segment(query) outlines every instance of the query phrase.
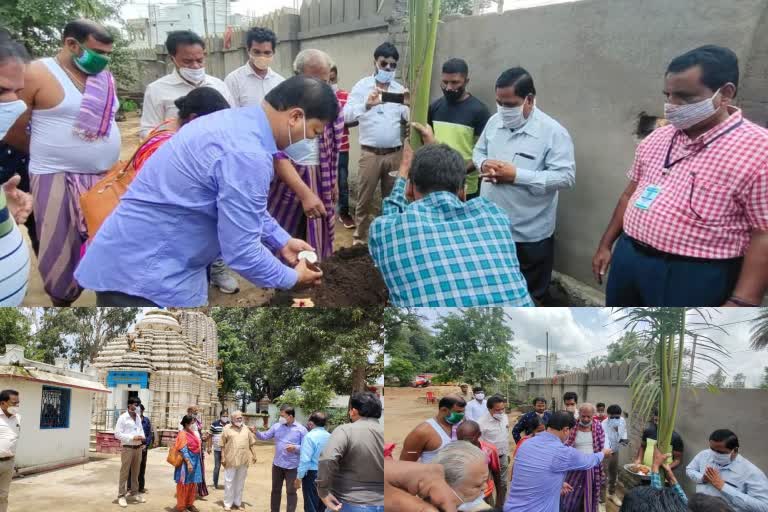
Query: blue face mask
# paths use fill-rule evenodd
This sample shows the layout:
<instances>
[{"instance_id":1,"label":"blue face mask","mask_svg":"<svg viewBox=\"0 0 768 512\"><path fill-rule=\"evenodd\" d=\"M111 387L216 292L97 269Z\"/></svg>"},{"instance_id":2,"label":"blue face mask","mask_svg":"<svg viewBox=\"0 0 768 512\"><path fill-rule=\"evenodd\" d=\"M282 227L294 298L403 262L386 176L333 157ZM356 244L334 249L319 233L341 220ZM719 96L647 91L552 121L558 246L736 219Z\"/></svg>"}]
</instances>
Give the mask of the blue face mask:
<instances>
[{"instance_id":1,"label":"blue face mask","mask_svg":"<svg viewBox=\"0 0 768 512\"><path fill-rule=\"evenodd\" d=\"M290 125L288 130L289 142L289 146L282 151L295 163L301 165L313 165L316 155L316 141L313 139L308 139L306 135L306 119L304 119L304 138L294 143L291 136Z\"/></svg>"},{"instance_id":2,"label":"blue face mask","mask_svg":"<svg viewBox=\"0 0 768 512\"><path fill-rule=\"evenodd\" d=\"M395 75L395 71L383 70L377 68L377 72L375 76L375 80L380 83L387 84L393 80Z\"/></svg>"},{"instance_id":3,"label":"blue face mask","mask_svg":"<svg viewBox=\"0 0 768 512\"><path fill-rule=\"evenodd\" d=\"M21 99L9 102L0 102L0 139L4 138L8 131L15 123L22 114L27 110L27 104Z\"/></svg>"}]
</instances>

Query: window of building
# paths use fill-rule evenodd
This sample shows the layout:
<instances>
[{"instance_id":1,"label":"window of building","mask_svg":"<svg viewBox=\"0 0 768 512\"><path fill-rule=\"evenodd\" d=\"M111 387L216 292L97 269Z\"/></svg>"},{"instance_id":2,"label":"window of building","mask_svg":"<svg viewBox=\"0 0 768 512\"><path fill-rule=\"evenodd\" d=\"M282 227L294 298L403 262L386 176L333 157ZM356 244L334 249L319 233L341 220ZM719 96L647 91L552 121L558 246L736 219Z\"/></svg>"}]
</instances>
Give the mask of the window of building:
<instances>
[{"instance_id":1,"label":"window of building","mask_svg":"<svg viewBox=\"0 0 768 512\"><path fill-rule=\"evenodd\" d=\"M71 390L66 388L62 388L50 386L43 386L42 391L40 429L69 428L69 422L71 402Z\"/></svg>"}]
</instances>

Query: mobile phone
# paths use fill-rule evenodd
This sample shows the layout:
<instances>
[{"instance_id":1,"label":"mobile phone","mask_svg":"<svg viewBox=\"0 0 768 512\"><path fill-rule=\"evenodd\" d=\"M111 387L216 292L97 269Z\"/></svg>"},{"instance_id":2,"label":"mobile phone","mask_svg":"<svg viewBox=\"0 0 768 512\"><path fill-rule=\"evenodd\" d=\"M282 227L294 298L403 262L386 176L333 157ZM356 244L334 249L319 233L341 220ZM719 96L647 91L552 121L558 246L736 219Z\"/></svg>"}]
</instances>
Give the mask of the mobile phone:
<instances>
[{"instance_id":1,"label":"mobile phone","mask_svg":"<svg viewBox=\"0 0 768 512\"><path fill-rule=\"evenodd\" d=\"M381 99L383 103L395 103L404 104L405 96L403 93L399 93L381 92Z\"/></svg>"}]
</instances>

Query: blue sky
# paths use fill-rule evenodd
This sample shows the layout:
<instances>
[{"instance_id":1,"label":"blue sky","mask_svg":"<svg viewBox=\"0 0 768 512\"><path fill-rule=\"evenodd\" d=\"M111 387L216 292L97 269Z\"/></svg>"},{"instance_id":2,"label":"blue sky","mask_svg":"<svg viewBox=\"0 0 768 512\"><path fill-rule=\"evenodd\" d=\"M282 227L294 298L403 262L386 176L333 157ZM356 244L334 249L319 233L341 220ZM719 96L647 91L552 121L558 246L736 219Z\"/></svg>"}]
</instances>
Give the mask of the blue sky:
<instances>
[{"instance_id":1,"label":"blue sky","mask_svg":"<svg viewBox=\"0 0 768 512\"><path fill-rule=\"evenodd\" d=\"M583 366L589 358L607 354L606 346L623 333L623 325L616 323L616 315L608 308L506 308L510 323L515 333L514 345L519 349L516 366L534 359L537 353L544 353L546 332L549 331L550 351L556 351L563 362L573 366ZM730 376L740 372L747 376L747 386L756 387L760 381L764 367L768 365L768 351L757 352L749 349L750 320L756 314L756 310L736 308L712 308L709 312L712 316L712 321L726 329L726 333L711 331L706 333L726 348L732 355L723 363ZM432 325L440 316L452 311L446 308L416 310L425 318L425 323ZM715 367L699 363L704 374L714 372Z\"/></svg>"}]
</instances>

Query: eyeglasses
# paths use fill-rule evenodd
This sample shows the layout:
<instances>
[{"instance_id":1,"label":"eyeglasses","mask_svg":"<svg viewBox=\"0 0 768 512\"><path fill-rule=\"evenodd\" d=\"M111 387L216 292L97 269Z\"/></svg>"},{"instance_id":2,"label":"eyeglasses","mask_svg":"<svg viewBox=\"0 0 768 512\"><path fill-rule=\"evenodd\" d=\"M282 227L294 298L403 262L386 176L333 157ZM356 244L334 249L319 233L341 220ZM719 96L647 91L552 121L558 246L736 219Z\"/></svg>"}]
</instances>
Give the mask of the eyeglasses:
<instances>
[{"instance_id":1,"label":"eyeglasses","mask_svg":"<svg viewBox=\"0 0 768 512\"><path fill-rule=\"evenodd\" d=\"M381 62L378 64L381 69L386 70L393 71L397 69L397 63L395 62L389 62L383 61L385 62Z\"/></svg>"}]
</instances>

